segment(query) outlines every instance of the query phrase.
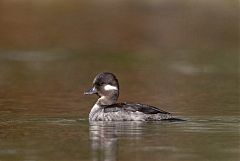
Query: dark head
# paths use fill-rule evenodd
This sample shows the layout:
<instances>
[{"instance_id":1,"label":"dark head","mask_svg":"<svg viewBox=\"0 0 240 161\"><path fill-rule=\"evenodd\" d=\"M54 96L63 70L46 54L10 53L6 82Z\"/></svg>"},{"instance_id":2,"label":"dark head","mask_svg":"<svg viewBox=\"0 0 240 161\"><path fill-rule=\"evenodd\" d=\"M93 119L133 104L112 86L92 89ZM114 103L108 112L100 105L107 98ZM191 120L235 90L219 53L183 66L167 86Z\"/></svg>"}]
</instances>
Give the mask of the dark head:
<instances>
[{"instance_id":1,"label":"dark head","mask_svg":"<svg viewBox=\"0 0 240 161\"><path fill-rule=\"evenodd\" d=\"M116 103L119 95L119 86L118 81L115 75L111 73L107 72L102 72L104 73L99 73L94 79L93 83L93 87L84 93L85 95L96 94L101 98L98 99L98 103L102 105L110 105Z\"/></svg>"}]
</instances>

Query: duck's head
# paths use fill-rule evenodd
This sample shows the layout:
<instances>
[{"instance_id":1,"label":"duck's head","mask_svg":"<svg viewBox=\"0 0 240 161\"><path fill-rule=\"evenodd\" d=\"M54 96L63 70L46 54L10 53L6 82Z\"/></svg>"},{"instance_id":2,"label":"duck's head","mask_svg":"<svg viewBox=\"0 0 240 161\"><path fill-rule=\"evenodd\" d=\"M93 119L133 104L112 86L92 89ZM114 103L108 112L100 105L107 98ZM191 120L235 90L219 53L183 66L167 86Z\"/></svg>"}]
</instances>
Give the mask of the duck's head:
<instances>
[{"instance_id":1,"label":"duck's head","mask_svg":"<svg viewBox=\"0 0 240 161\"><path fill-rule=\"evenodd\" d=\"M111 73L107 72L101 72L103 73L99 73L94 79L92 88L84 92L85 95L97 94L100 98L98 100L98 104L105 105L110 105L116 103L119 95L119 84L117 79L115 75Z\"/></svg>"}]
</instances>

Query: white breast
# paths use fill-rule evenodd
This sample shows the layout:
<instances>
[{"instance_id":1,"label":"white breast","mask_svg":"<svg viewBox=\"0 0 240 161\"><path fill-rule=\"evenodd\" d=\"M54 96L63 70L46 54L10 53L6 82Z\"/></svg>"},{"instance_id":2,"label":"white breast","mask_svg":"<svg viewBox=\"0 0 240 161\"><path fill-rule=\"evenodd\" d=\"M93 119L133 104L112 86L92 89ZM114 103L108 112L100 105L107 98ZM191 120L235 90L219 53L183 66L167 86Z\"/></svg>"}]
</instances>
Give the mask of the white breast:
<instances>
[{"instance_id":1,"label":"white breast","mask_svg":"<svg viewBox=\"0 0 240 161\"><path fill-rule=\"evenodd\" d=\"M98 115L98 114L101 110L101 107L97 104L95 104L92 108L89 114L89 120L95 120Z\"/></svg>"}]
</instances>

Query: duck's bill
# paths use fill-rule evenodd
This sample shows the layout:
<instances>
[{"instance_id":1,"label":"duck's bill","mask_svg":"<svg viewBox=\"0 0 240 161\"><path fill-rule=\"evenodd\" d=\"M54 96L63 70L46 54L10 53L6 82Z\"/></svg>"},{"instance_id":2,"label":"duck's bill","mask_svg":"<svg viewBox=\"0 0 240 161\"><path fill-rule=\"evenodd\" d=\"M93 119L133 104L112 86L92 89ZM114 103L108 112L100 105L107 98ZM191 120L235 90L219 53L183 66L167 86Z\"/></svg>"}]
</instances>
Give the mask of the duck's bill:
<instances>
[{"instance_id":1,"label":"duck's bill","mask_svg":"<svg viewBox=\"0 0 240 161\"><path fill-rule=\"evenodd\" d=\"M97 91L95 87L92 88L84 92L84 95L89 95L98 93L97 92Z\"/></svg>"}]
</instances>

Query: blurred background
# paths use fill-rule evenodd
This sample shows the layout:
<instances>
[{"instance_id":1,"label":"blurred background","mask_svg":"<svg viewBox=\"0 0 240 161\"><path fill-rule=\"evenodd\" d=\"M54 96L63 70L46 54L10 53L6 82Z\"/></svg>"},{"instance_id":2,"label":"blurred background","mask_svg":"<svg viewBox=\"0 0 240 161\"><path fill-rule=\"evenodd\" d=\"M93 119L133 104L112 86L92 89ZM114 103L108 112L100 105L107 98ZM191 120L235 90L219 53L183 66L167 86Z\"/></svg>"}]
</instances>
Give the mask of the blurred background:
<instances>
[{"instance_id":1,"label":"blurred background","mask_svg":"<svg viewBox=\"0 0 240 161\"><path fill-rule=\"evenodd\" d=\"M2 105L1 111L5 108L15 110L13 114L24 114L29 113L38 115L42 112L52 115L70 115L86 117L95 97L87 98L82 95L84 89L89 87L95 75L100 72L107 71L115 73L119 77L121 88L121 100L142 102L162 106L168 105L170 110L186 114L187 113L205 114L211 111L211 114L224 112L224 114L235 114L239 103L239 10L238 1L213 0L209 1L201 0L190 1L162 0L135 0L131 1L123 0L112 1L108 0L101 1L49 0L0 0L0 7L0 97ZM64 110L60 114L54 110Z\"/></svg>"}]
</instances>

